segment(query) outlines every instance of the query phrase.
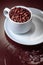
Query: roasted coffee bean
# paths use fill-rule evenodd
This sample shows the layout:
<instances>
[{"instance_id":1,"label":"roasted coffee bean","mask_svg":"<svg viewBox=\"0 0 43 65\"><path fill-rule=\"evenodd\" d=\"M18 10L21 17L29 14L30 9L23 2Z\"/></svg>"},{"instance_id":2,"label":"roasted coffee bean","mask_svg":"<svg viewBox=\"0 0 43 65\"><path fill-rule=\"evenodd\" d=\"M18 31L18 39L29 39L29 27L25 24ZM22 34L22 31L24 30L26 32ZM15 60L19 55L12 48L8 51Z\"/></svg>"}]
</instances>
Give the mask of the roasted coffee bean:
<instances>
[{"instance_id":1,"label":"roasted coffee bean","mask_svg":"<svg viewBox=\"0 0 43 65\"><path fill-rule=\"evenodd\" d=\"M33 59L34 62L40 62L40 57L39 56L35 56Z\"/></svg>"},{"instance_id":2,"label":"roasted coffee bean","mask_svg":"<svg viewBox=\"0 0 43 65\"><path fill-rule=\"evenodd\" d=\"M17 13L21 12L19 11L18 9Z\"/></svg>"},{"instance_id":3,"label":"roasted coffee bean","mask_svg":"<svg viewBox=\"0 0 43 65\"><path fill-rule=\"evenodd\" d=\"M21 56L19 54L19 58L21 61Z\"/></svg>"},{"instance_id":4,"label":"roasted coffee bean","mask_svg":"<svg viewBox=\"0 0 43 65\"><path fill-rule=\"evenodd\" d=\"M21 7L17 8L16 7L12 9L11 10L9 14L10 18L15 22L17 22L21 23L22 22L26 22L29 18L30 20L31 15L29 11L23 8L19 8Z\"/></svg>"},{"instance_id":5,"label":"roasted coffee bean","mask_svg":"<svg viewBox=\"0 0 43 65\"><path fill-rule=\"evenodd\" d=\"M18 9L19 8L15 8L14 12L17 13Z\"/></svg>"},{"instance_id":6,"label":"roasted coffee bean","mask_svg":"<svg viewBox=\"0 0 43 65\"><path fill-rule=\"evenodd\" d=\"M12 20L17 22L15 18Z\"/></svg>"},{"instance_id":7,"label":"roasted coffee bean","mask_svg":"<svg viewBox=\"0 0 43 65\"><path fill-rule=\"evenodd\" d=\"M13 21L14 17L14 16L12 16L11 18Z\"/></svg>"},{"instance_id":8,"label":"roasted coffee bean","mask_svg":"<svg viewBox=\"0 0 43 65\"><path fill-rule=\"evenodd\" d=\"M27 16L27 13L24 13L24 16Z\"/></svg>"},{"instance_id":9,"label":"roasted coffee bean","mask_svg":"<svg viewBox=\"0 0 43 65\"><path fill-rule=\"evenodd\" d=\"M20 12L20 15L24 14L22 13L24 12Z\"/></svg>"}]
</instances>

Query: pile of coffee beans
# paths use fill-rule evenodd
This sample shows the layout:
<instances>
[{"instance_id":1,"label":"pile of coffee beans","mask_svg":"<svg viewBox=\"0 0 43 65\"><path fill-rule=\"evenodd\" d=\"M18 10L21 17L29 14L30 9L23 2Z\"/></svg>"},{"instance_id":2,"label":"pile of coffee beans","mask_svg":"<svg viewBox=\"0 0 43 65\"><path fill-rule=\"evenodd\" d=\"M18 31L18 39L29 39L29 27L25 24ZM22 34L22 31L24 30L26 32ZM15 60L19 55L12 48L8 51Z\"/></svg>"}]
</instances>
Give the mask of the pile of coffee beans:
<instances>
[{"instance_id":1,"label":"pile of coffee beans","mask_svg":"<svg viewBox=\"0 0 43 65\"><path fill-rule=\"evenodd\" d=\"M37 65L41 63L42 61L43 63L43 55L41 51L42 50L36 50L28 51L24 51L21 49L16 49L15 55L18 59L19 57L19 59L21 62L22 63L24 64L22 65Z\"/></svg>"},{"instance_id":2,"label":"pile of coffee beans","mask_svg":"<svg viewBox=\"0 0 43 65\"><path fill-rule=\"evenodd\" d=\"M18 22L21 23L25 22L30 19L31 15L31 13L26 9L22 8L18 7L20 8L14 7L13 10L12 8L9 14L9 15L12 21L13 19L14 22Z\"/></svg>"}]
</instances>

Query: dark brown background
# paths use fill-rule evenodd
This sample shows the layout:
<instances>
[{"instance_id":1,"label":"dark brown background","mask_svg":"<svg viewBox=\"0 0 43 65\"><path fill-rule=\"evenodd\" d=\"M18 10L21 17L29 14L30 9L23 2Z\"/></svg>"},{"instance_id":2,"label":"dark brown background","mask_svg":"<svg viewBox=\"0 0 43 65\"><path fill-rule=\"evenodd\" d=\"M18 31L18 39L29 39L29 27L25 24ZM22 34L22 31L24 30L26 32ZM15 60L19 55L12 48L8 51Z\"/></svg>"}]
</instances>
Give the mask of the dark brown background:
<instances>
[{"instance_id":1,"label":"dark brown background","mask_svg":"<svg viewBox=\"0 0 43 65\"><path fill-rule=\"evenodd\" d=\"M8 36L5 34L5 32L4 32L4 20L5 20L5 18L3 14L3 10L5 7L9 7L10 8L16 5L23 5L28 7L34 7L34 8L37 8L43 10L43 0L0 0L0 59L4 57L7 58L7 63L8 65L12 65L13 62L15 64L12 60L16 58L12 56L14 55L14 53L17 48L19 50L19 47L21 49L23 48L23 51L24 51L24 49L27 49L28 48L29 49L30 46L23 46L23 45L20 45L14 42L10 38L8 38ZM36 45L36 48L38 46L38 48L40 48L40 46L42 46L43 43L39 45ZM32 48L31 49L34 49L34 46L33 47L31 46ZM1 62L0 62L0 65L3 65L3 64L1 64ZM40 65L43 65L43 63L42 64L40 63ZM13 58L12 57L13 57ZM19 62L18 62L19 63Z\"/></svg>"}]
</instances>

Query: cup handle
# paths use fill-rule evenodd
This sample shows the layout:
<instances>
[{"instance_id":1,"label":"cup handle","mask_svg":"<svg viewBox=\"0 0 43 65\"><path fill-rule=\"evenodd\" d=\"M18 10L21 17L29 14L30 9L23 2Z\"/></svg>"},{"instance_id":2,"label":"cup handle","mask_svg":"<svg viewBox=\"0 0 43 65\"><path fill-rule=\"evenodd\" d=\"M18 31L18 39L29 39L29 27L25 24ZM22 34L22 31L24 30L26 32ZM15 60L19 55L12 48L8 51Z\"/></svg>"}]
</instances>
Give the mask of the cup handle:
<instances>
[{"instance_id":1,"label":"cup handle","mask_svg":"<svg viewBox=\"0 0 43 65\"><path fill-rule=\"evenodd\" d=\"M3 12L5 17L9 18L7 17L9 17L9 13L10 9L9 8L5 8Z\"/></svg>"}]
</instances>

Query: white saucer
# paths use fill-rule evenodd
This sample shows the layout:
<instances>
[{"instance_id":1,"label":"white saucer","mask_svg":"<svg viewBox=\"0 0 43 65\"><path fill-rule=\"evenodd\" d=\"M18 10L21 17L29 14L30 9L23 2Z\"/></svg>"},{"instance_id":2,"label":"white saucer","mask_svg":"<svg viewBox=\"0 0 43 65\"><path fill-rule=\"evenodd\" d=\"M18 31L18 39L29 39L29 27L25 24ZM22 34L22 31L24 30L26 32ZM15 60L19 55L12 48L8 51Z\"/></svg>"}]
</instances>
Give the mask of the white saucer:
<instances>
[{"instance_id":1,"label":"white saucer","mask_svg":"<svg viewBox=\"0 0 43 65\"><path fill-rule=\"evenodd\" d=\"M43 42L43 14L41 10L33 8L30 8L33 14L32 23L32 27L30 31L26 33L22 34L18 34L20 35L14 33L7 27L8 23L9 20L6 18L4 24L4 29L7 35L14 41L21 44L26 45L35 45L40 43Z\"/></svg>"}]
</instances>

